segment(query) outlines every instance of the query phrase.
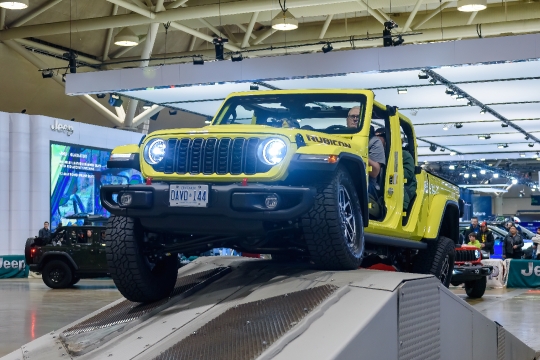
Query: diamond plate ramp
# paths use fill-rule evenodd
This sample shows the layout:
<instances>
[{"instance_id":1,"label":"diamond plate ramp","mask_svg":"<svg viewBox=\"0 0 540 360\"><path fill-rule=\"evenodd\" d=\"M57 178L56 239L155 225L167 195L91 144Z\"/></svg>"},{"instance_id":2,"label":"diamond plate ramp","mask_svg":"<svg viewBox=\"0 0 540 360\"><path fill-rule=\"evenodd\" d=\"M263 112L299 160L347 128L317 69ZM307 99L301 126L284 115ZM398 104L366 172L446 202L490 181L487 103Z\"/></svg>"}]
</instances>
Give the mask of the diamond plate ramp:
<instances>
[{"instance_id":1,"label":"diamond plate ramp","mask_svg":"<svg viewBox=\"0 0 540 360\"><path fill-rule=\"evenodd\" d=\"M216 268L184 276L178 278L175 287L169 297L152 303L146 304L137 303L125 300L67 329L61 334L61 338L72 355L81 355L94 349L118 335L122 332L144 321L178 301L192 294L208 284L216 280L230 271L230 267L219 267Z\"/></svg>"},{"instance_id":2,"label":"diamond plate ramp","mask_svg":"<svg viewBox=\"0 0 540 360\"><path fill-rule=\"evenodd\" d=\"M255 359L274 342L287 332L338 289L337 285L324 285L313 288L239 305L229 309L159 355L154 360L189 360L193 359L204 360L242 360Z\"/></svg>"}]
</instances>

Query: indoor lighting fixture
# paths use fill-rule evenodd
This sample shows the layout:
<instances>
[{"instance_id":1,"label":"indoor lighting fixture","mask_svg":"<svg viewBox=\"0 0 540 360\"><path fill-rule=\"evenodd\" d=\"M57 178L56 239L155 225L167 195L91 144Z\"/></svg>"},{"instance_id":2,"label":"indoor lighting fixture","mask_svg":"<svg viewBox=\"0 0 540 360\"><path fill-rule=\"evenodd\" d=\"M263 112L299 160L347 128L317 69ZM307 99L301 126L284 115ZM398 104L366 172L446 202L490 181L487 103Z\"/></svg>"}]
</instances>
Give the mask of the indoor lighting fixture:
<instances>
[{"instance_id":1,"label":"indoor lighting fixture","mask_svg":"<svg viewBox=\"0 0 540 360\"><path fill-rule=\"evenodd\" d=\"M152 106L152 104L148 102L145 102L142 107L145 110L150 109Z\"/></svg>"},{"instance_id":2,"label":"indoor lighting fixture","mask_svg":"<svg viewBox=\"0 0 540 360\"><path fill-rule=\"evenodd\" d=\"M486 140L491 138L490 134L486 134L484 135L478 135L478 139L481 140Z\"/></svg>"},{"instance_id":3,"label":"indoor lighting fixture","mask_svg":"<svg viewBox=\"0 0 540 360\"><path fill-rule=\"evenodd\" d=\"M480 174L485 175L486 174L486 170L482 169L481 171L480 169Z\"/></svg>"},{"instance_id":4,"label":"indoor lighting fixture","mask_svg":"<svg viewBox=\"0 0 540 360\"><path fill-rule=\"evenodd\" d=\"M443 130L447 131L449 128L448 124L444 124L443 126Z\"/></svg>"},{"instance_id":5,"label":"indoor lighting fixture","mask_svg":"<svg viewBox=\"0 0 540 360\"><path fill-rule=\"evenodd\" d=\"M472 173L472 177L475 178L477 177L477 174L476 173Z\"/></svg>"},{"instance_id":6,"label":"indoor lighting fixture","mask_svg":"<svg viewBox=\"0 0 540 360\"><path fill-rule=\"evenodd\" d=\"M540 153L538 152L533 156L536 158L540 158Z\"/></svg>"},{"instance_id":7,"label":"indoor lighting fixture","mask_svg":"<svg viewBox=\"0 0 540 360\"><path fill-rule=\"evenodd\" d=\"M259 86L256 84L251 84L250 86L250 90L257 91L255 90L259 90Z\"/></svg>"},{"instance_id":8,"label":"indoor lighting fixture","mask_svg":"<svg viewBox=\"0 0 540 360\"><path fill-rule=\"evenodd\" d=\"M215 56L216 60L224 60L224 44L228 42L228 38L218 37L214 37L212 43L214 44L215 50Z\"/></svg>"},{"instance_id":9,"label":"indoor lighting fixture","mask_svg":"<svg viewBox=\"0 0 540 360\"><path fill-rule=\"evenodd\" d=\"M323 53L327 53L333 50L333 47L329 41L328 43L327 43L322 47L322 51Z\"/></svg>"},{"instance_id":10,"label":"indoor lighting fixture","mask_svg":"<svg viewBox=\"0 0 540 360\"><path fill-rule=\"evenodd\" d=\"M211 120L205 120L205 122L204 120L205 124L211 124Z\"/></svg>"},{"instance_id":11,"label":"indoor lighting fixture","mask_svg":"<svg viewBox=\"0 0 540 360\"><path fill-rule=\"evenodd\" d=\"M486 9L487 5L487 0L458 0L457 7L458 10L464 12L473 12L480 11Z\"/></svg>"},{"instance_id":12,"label":"indoor lighting fixture","mask_svg":"<svg viewBox=\"0 0 540 360\"><path fill-rule=\"evenodd\" d=\"M177 110L170 109L169 112L169 114L172 115L170 116L177 115Z\"/></svg>"},{"instance_id":13,"label":"indoor lighting fixture","mask_svg":"<svg viewBox=\"0 0 540 360\"><path fill-rule=\"evenodd\" d=\"M499 178L499 174L498 173L494 173L493 176L493 178Z\"/></svg>"},{"instance_id":14,"label":"indoor lighting fixture","mask_svg":"<svg viewBox=\"0 0 540 360\"><path fill-rule=\"evenodd\" d=\"M479 160L484 161L485 161L485 158L482 158Z\"/></svg>"},{"instance_id":15,"label":"indoor lighting fixture","mask_svg":"<svg viewBox=\"0 0 540 360\"><path fill-rule=\"evenodd\" d=\"M459 129L463 127L463 124L461 123L456 123L455 126L458 130Z\"/></svg>"},{"instance_id":16,"label":"indoor lighting fixture","mask_svg":"<svg viewBox=\"0 0 540 360\"><path fill-rule=\"evenodd\" d=\"M290 13L288 9L279 12L272 21L272 28L276 30L283 31L287 31L294 30L298 28L298 20Z\"/></svg>"},{"instance_id":17,"label":"indoor lighting fixture","mask_svg":"<svg viewBox=\"0 0 540 360\"><path fill-rule=\"evenodd\" d=\"M500 149L504 148L508 148L508 144L499 144L496 146Z\"/></svg>"},{"instance_id":18,"label":"indoor lighting fixture","mask_svg":"<svg viewBox=\"0 0 540 360\"><path fill-rule=\"evenodd\" d=\"M512 185L513 183L514 185L518 183L518 180L516 179L512 179L511 183L512 181Z\"/></svg>"},{"instance_id":19,"label":"indoor lighting fixture","mask_svg":"<svg viewBox=\"0 0 540 360\"><path fill-rule=\"evenodd\" d=\"M398 88L397 90L398 94L405 94L407 93L407 89L405 88Z\"/></svg>"},{"instance_id":20,"label":"indoor lighting fixture","mask_svg":"<svg viewBox=\"0 0 540 360\"><path fill-rule=\"evenodd\" d=\"M529 135L526 135L525 138L525 140L529 140L530 139Z\"/></svg>"},{"instance_id":21,"label":"indoor lighting fixture","mask_svg":"<svg viewBox=\"0 0 540 360\"><path fill-rule=\"evenodd\" d=\"M119 95L115 94L110 94L109 103L111 106L115 107L119 107L122 105L123 101Z\"/></svg>"},{"instance_id":22,"label":"indoor lighting fixture","mask_svg":"<svg viewBox=\"0 0 540 360\"><path fill-rule=\"evenodd\" d=\"M237 54L232 54L231 57L232 62L241 62L243 59L243 55L240 53L235 53Z\"/></svg>"},{"instance_id":23,"label":"indoor lighting fixture","mask_svg":"<svg viewBox=\"0 0 540 360\"><path fill-rule=\"evenodd\" d=\"M45 78L52 78L54 75L52 71L50 70L46 70L42 71L42 77Z\"/></svg>"},{"instance_id":24,"label":"indoor lighting fixture","mask_svg":"<svg viewBox=\"0 0 540 360\"><path fill-rule=\"evenodd\" d=\"M429 151L435 152L437 150L437 146L435 144L431 144L429 148L431 150Z\"/></svg>"},{"instance_id":25,"label":"indoor lighting fixture","mask_svg":"<svg viewBox=\"0 0 540 360\"><path fill-rule=\"evenodd\" d=\"M483 107L480 111L480 114L485 114L486 113L486 109L484 108Z\"/></svg>"},{"instance_id":26,"label":"indoor lighting fixture","mask_svg":"<svg viewBox=\"0 0 540 360\"><path fill-rule=\"evenodd\" d=\"M95 96L100 99L107 97L106 96L106 94L102 93L100 93Z\"/></svg>"},{"instance_id":27,"label":"indoor lighting fixture","mask_svg":"<svg viewBox=\"0 0 540 360\"><path fill-rule=\"evenodd\" d=\"M532 148L533 146L534 148L534 142L533 144L532 142L527 145Z\"/></svg>"},{"instance_id":28,"label":"indoor lighting fixture","mask_svg":"<svg viewBox=\"0 0 540 360\"><path fill-rule=\"evenodd\" d=\"M449 95L453 95L455 94L453 90L447 88L445 91L445 94Z\"/></svg>"},{"instance_id":29,"label":"indoor lighting fixture","mask_svg":"<svg viewBox=\"0 0 540 360\"><path fill-rule=\"evenodd\" d=\"M204 65L204 59L200 56L194 56L193 59L193 65Z\"/></svg>"},{"instance_id":30,"label":"indoor lighting fixture","mask_svg":"<svg viewBox=\"0 0 540 360\"><path fill-rule=\"evenodd\" d=\"M524 153L520 153L520 157L524 157L527 155Z\"/></svg>"},{"instance_id":31,"label":"indoor lighting fixture","mask_svg":"<svg viewBox=\"0 0 540 360\"><path fill-rule=\"evenodd\" d=\"M114 38L114 44L120 46L128 47L135 46L139 44L139 37L130 29L126 27L126 28L122 29Z\"/></svg>"},{"instance_id":32,"label":"indoor lighting fixture","mask_svg":"<svg viewBox=\"0 0 540 360\"><path fill-rule=\"evenodd\" d=\"M432 77L429 81L431 84L436 85L437 84L437 80L433 78Z\"/></svg>"},{"instance_id":33,"label":"indoor lighting fixture","mask_svg":"<svg viewBox=\"0 0 540 360\"><path fill-rule=\"evenodd\" d=\"M464 178L469 178L470 174L469 173L465 173L463 174Z\"/></svg>"},{"instance_id":34,"label":"indoor lighting fixture","mask_svg":"<svg viewBox=\"0 0 540 360\"><path fill-rule=\"evenodd\" d=\"M0 1L0 7L12 10L20 10L25 9L29 6L29 1L27 0L18 0L16 1Z\"/></svg>"},{"instance_id":35,"label":"indoor lighting fixture","mask_svg":"<svg viewBox=\"0 0 540 360\"><path fill-rule=\"evenodd\" d=\"M418 75L418 78L424 80L429 79L429 75L424 72L425 71L420 71Z\"/></svg>"},{"instance_id":36,"label":"indoor lighting fixture","mask_svg":"<svg viewBox=\"0 0 540 360\"><path fill-rule=\"evenodd\" d=\"M506 127L510 126L506 123L502 123L501 126L502 127L506 128Z\"/></svg>"},{"instance_id":37,"label":"indoor lighting fixture","mask_svg":"<svg viewBox=\"0 0 540 360\"><path fill-rule=\"evenodd\" d=\"M455 170L455 165L449 165L449 170Z\"/></svg>"},{"instance_id":38,"label":"indoor lighting fixture","mask_svg":"<svg viewBox=\"0 0 540 360\"><path fill-rule=\"evenodd\" d=\"M455 151L451 151L450 154L451 156L455 156L457 153Z\"/></svg>"},{"instance_id":39,"label":"indoor lighting fixture","mask_svg":"<svg viewBox=\"0 0 540 360\"><path fill-rule=\"evenodd\" d=\"M442 147L440 149L441 152L445 152L446 149Z\"/></svg>"}]
</instances>

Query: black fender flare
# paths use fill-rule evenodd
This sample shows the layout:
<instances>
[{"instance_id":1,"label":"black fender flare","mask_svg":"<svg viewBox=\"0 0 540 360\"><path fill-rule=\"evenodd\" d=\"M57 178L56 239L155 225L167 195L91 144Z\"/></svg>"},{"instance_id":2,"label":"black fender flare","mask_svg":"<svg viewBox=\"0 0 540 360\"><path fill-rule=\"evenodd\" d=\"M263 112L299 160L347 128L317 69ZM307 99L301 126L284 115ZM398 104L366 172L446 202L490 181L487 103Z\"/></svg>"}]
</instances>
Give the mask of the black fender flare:
<instances>
[{"instance_id":1,"label":"black fender flare","mask_svg":"<svg viewBox=\"0 0 540 360\"><path fill-rule=\"evenodd\" d=\"M38 270L42 270L47 261L48 262L51 257L58 257L62 258L68 262L73 268L74 270L78 270L78 266L77 265L70 255L65 252L61 251L50 251L46 253L45 253L41 259L38 265Z\"/></svg>"},{"instance_id":2,"label":"black fender flare","mask_svg":"<svg viewBox=\"0 0 540 360\"><path fill-rule=\"evenodd\" d=\"M455 244L459 244L459 224L460 210L459 201L447 200L444 209L442 213L441 218L440 224L437 233L437 238L441 237L441 232L443 229L444 224L443 221L449 208L454 208L457 213L457 217L455 220L455 231L451 234L446 231L443 235L453 240Z\"/></svg>"},{"instance_id":3,"label":"black fender flare","mask_svg":"<svg viewBox=\"0 0 540 360\"><path fill-rule=\"evenodd\" d=\"M342 153L339 157L339 163L344 163L351 175L356 186L357 193L359 196L362 209L362 213L363 223L364 227L367 227L369 223L369 202L367 178L367 174L366 165L362 157L352 154L346 153Z\"/></svg>"}]
</instances>

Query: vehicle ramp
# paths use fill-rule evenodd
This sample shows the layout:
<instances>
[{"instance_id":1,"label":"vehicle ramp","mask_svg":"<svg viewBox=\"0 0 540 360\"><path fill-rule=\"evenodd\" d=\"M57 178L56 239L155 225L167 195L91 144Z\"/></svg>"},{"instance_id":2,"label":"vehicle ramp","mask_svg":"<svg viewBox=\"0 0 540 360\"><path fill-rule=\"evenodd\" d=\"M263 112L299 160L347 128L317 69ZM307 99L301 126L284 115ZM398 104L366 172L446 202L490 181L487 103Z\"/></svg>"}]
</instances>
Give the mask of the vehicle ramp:
<instances>
[{"instance_id":1,"label":"vehicle ramp","mask_svg":"<svg viewBox=\"0 0 540 360\"><path fill-rule=\"evenodd\" d=\"M140 304L121 299L65 327L34 340L3 358L7 360L94 359L197 359L201 360L228 359L234 360L255 359L317 359L416 360L420 359L535 360L535 352L495 322L491 321L441 285L435 277L425 275L364 270L335 272L314 270L307 264L280 263L275 261L232 257L209 257L199 259L179 270L176 286L169 298L150 304Z\"/></svg>"}]
</instances>

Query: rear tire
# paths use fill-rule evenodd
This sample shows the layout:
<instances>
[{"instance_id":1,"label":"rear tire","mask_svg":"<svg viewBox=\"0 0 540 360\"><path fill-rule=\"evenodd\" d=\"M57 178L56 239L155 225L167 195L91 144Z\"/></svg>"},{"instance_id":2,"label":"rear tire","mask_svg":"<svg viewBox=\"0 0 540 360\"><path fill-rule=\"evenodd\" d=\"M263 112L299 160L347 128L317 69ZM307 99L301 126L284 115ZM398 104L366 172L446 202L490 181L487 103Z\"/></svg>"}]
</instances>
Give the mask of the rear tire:
<instances>
[{"instance_id":1,"label":"rear tire","mask_svg":"<svg viewBox=\"0 0 540 360\"><path fill-rule=\"evenodd\" d=\"M356 269L360 266L364 250L364 227L359 199L354 185L347 170L340 165L330 179L317 185L317 194L312 208L302 217L301 222L305 241L312 261L318 269L339 270L349 270Z\"/></svg>"},{"instance_id":2,"label":"rear tire","mask_svg":"<svg viewBox=\"0 0 540 360\"><path fill-rule=\"evenodd\" d=\"M465 289L468 297L471 298L481 298L484 294L486 289L487 283L487 278L485 277L481 277L483 278L473 281L469 282L465 282Z\"/></svg>"},{"instance_id":3,"label":"rear tire","mask_svg":"<svg viewBox=\"0 0 540 360\"><path fill-rule=\"evenodd\" d=\"M73 278L73 274L71 268L65 261L59 260L50 260L44 267L42 273L42 278L45 284L49 287L53 289L57 289L66 288L70 286Z\"/></svg>"},{"instance_id":4,"label":"rear tire","mask_svg":"<svg viewBox=\"0 0 540 360\"><path fill-rule=\"evenodd\" d=\"M147 256L143 254L144 230L137 219L112 215L107 223L106 238L106 249L107 261L110 273L119 291L130 301L144 303L156 301L166 297L173 291L176 282L178 270L178 261L177 256L168 256L156 263L150 263Z\"/></svg>"},{"instance_id":5,"label":"rear tire","mask_svg":"<svg viewBox=\"0 0 540 360\"><path fill-rule=\"evenodd\" d=\"M71 284L70 282L70 286L72 286L76 284L80 281L81 278L76 276L75 275L72 279Z\"/></svg>"},{"instance_id":6,"label":"rear tire","mask_svg":"<svg viewBox=\"0 0 540 360\"><path fill-rule=\"evenodd\" d=\"M454 266L455 254L455 245L452 240L441 235L437 240L427 241L428 245L428 248L424 250L420 250L414 261L413 268L413 272L424 274L431 274L437 277L445 287L449 287Z\"/></svg>"}]
</instances>

